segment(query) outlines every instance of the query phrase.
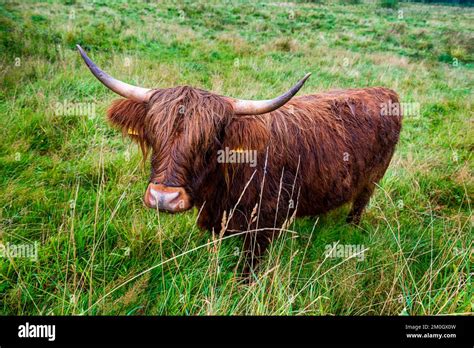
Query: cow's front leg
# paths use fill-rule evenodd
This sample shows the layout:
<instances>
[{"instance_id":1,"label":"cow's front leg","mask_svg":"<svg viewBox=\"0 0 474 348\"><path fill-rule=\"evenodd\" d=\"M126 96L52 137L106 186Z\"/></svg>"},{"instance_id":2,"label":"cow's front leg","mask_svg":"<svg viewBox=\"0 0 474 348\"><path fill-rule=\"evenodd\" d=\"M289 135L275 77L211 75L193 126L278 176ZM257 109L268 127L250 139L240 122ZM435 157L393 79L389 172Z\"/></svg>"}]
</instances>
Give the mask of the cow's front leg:
<instances>
[{"instance_id":1,"label":"cow's front leg","mask_svg":"<svg viewBox=\"0 0 474 348\"><path fill-rule=\"evenodd\" d=\"M273 231L261 231L257 232L250 232L244 235L244 262L245 262L242 273L242 276L248 283L251 279L252 273L255 273L259 265L261 260L264 256L265 252L269 245L275 237L276 233Z\"/></svg>"}]
</instances>

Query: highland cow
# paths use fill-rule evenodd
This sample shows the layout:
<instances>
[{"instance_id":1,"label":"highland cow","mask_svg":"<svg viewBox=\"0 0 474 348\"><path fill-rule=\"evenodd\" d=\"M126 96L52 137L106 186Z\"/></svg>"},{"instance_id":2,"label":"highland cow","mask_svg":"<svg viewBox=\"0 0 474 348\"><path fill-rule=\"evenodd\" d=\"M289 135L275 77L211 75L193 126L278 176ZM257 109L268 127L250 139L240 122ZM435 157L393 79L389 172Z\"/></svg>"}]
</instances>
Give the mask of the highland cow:
<instances>
[{"instance_id":1,"label":"highland cow","mask_svg":"<svg viewBox=\"0 0 474 348\"><path fill-rule=\"evenodd\" d=\"M144 198L145 205L151 208L173 213L185 211L195 206L199 209L198 225L215 233L226 234L245 231L244 246L247 262L244 272L249 271L272 241L293 217L319 215L350 202L351 208L347 219L349 223L358 224L377 183L383 176L393 155L401 128L401 115L386 116L380 112L384 105L399 103L397 93L382 87L338 90L293 98L309 76L308 74L286 93L274 99L257 101L235 99L188 86L160 89L148 89L129 85L113 78L99 69L78 45L80 53L93 74L106 86L126 99L115 100L107 112L110 121L140 144L145 156L151 150L151 174ZM252 166L244 161L217 160L225 148L238 152L253 150L257 157Z\"/></svg>"}]
</instances>

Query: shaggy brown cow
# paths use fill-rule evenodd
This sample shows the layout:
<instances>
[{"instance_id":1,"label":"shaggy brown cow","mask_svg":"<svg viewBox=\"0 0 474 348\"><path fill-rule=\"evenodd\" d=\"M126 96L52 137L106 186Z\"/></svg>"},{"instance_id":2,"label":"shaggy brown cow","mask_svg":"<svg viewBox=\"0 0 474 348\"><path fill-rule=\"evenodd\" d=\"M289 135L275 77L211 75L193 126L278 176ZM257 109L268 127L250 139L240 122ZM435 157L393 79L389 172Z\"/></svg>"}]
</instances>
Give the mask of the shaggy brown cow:
<instances>
[{"instance_id":1,"label":"shaggy brown cow","mask_svg":"<svg viewBox=\"0 0 474 348\"><path fill-rule=\"evenodd\" d=\"M108 111L109 120L139 142L146 158L146 149L151 149L151 175L143 202L149 207L170 212L186 211L196 205L200 210L198 222L200 227L219 233L233 233L247 230L244 246L249 264L255 262L288 219L293 216L311 216L327 212L346 203L353 203L347 221L357 224L377 182L383 177L395 150L401 127L401 115L383 115L382 108L387 105L398 105L398 96L393 90L380 87L334 91L292 98L301 87L309 75L304 78L288 92L274 100L258 101L238 100L188 86L153 90L131 86L114 79L99 69L86 55L82 49L78 47L84 60L94 75L109 88L126 98L114 102ZM253 164L221 159L223 149L235 156L244 153L257 154Z\"/></svg>"}]
</instances>

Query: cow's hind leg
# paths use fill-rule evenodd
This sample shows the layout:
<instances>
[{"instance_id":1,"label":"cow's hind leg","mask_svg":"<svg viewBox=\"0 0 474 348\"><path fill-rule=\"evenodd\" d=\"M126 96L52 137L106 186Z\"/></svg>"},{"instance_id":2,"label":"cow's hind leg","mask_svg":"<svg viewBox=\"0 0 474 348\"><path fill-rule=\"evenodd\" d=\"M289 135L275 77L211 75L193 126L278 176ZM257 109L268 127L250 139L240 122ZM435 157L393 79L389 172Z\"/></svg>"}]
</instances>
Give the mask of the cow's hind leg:
<instances>
[{"instance_id":1,"label":"cow's hind leg","mask_svg":"<svg viewBox=\"0 0 474 348\"><path fill-rule=\"evenodd\" d=\"M351 210L347 218L347 222L356 225L360 224L361 215L364 209L369 201L374 189L375 184L371 183L364 187L360 193L357 196L353 202Z\"/></svg>"}]
</instances>

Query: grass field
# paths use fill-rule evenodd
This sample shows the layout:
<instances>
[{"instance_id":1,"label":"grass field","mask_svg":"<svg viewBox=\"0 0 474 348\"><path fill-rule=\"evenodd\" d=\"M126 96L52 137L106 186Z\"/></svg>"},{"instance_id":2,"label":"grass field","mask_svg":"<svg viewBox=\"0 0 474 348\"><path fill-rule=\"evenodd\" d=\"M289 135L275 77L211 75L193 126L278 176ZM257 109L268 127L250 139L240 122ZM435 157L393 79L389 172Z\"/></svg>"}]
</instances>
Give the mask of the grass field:
<instances>
[{"instance_id":1,"label":"grass field","mask_svg":"<svg viewBox=\"0 0 474 348\"><path fill-rule=\"evenodd\" d=\"M219 314L326 315L390 315L473 314L472 245L473 142L474 8L402 4L391 10L377 4L253 3L208 2L111 4L105 1L23 2L9 1L0 3L0 111L1 123L0 160L0 240L3 245L37 245L37 260L4 254L0 261L0 314L171 315ZM265 99L279 94L308 72L314 73L299 94L338 88L385 86L396 90L404 102L420 105L420 113L405 117L401 140L391 164L358 227L346 225L347 206L317 218L297 219L268 252L257 278L249 285L239 281L239 258L242 242L236 236L220 241L196 227L197 210L173 216L147 209L141 204L149 173L149 164L142 166L139 148L107 124L104 111L116 96L100 84L86 68L74 47L79 42L99 66L123 81L147 87L166 87L186 84L237 97ZM360 246L364 251L361 257L329 257L324 251L335 242L345 246Z\"/></svg>"}]
</instances>

